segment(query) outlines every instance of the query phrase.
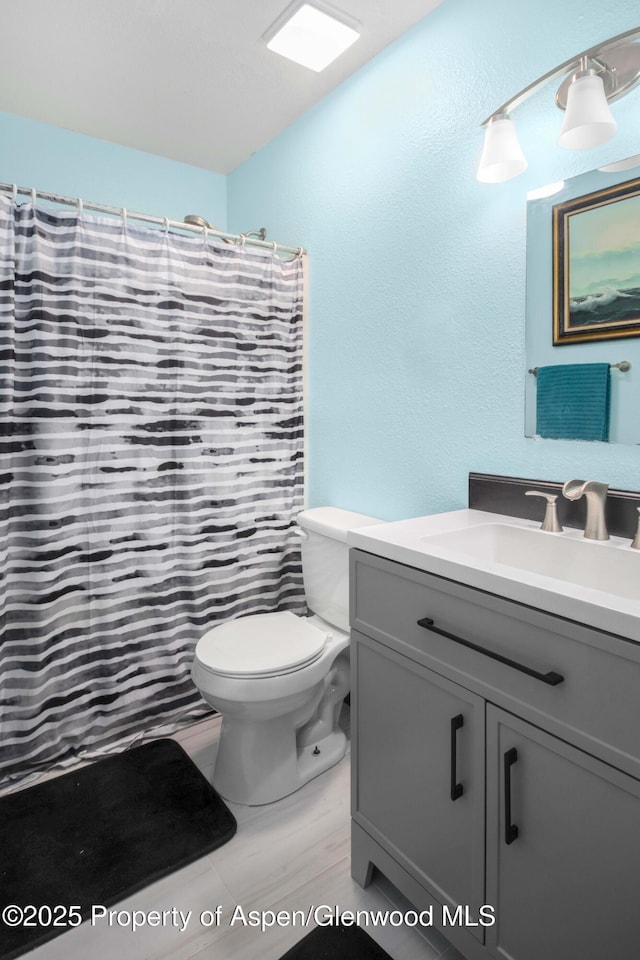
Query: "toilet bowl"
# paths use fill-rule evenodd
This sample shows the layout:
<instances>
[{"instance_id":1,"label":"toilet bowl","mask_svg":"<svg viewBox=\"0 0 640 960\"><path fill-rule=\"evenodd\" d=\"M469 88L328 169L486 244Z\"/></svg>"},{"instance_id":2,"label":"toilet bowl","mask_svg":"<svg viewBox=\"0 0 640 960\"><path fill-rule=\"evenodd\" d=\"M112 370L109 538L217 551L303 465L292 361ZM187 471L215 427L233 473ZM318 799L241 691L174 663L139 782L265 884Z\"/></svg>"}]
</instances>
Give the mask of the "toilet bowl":
<instances>
[{"instance_id":1,"label":"toilet bowl","mask_svg":"<svg viewBox=\"0 0 640 960\"><path fill-rule=\"evenodd\" d=\"M349 690L348 579L348 551L346 536L348 529L380 522L373 518L329 507L307 510L298 517L298 531L302 541L303 579L311 616L301 617L288 611L246 616L211 628L197 643L192 670L192 678L203 699L223 715L212 785L223 798L243 804L258 805L272 802L293 792L340 760L347 750L347 739L338 722L342 703Z\"/></svg>"},{"instance_id":2,"label":"toilet bowl","mask_svg":"<svg viewBox=\"0 0 640 960\"><path fill-rule=\"evenodd\" d=\"M287 611L246 617L215 628L203 637L197 647L193 668L193 678L203 698L224 715L213 779L214 788L226 799L249 805L269 803L292 792L342 758L346 751L347 741L337 722L341 704L349 689L348 635L331 628L318 618L300 618ZM225 659L220 649L228 644L230 656ZM252 659L245 658L246 668L240 667L244 654L254 654ZM214 635L224 631L222 639Z\"/></svg>"}]
</instances>

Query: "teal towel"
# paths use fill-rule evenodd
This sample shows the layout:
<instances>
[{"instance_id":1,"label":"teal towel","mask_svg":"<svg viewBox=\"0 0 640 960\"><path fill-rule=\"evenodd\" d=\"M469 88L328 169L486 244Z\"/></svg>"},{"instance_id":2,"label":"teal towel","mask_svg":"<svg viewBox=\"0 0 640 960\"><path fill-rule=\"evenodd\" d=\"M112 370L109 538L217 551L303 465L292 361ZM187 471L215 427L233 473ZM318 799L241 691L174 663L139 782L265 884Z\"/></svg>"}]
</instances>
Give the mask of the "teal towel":
<instances>
[{"instance_id":1,"label":"teal towel","mask_svg":"<svg viewBox=\"0 0 640 960\"><path fill-rule=\"evenodd\" d=\"M537 396L536 407L537 421L536 434L544 438L552 438L609 441L610 386L610 367L608 363L592 363L588 364L566 364L539 367L537 373Z\"/></svg>"}]
</instances>

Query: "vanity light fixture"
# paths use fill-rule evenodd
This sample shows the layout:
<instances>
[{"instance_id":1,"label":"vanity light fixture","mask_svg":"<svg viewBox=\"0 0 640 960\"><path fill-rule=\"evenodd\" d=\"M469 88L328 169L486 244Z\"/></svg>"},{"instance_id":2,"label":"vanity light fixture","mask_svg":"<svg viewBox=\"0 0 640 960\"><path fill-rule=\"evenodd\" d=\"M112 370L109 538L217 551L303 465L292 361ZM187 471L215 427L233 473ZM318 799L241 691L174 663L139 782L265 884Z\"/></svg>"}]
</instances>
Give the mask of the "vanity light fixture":
<instances>
[{"instance_id":1,"label":"vanity light fixture","mask_svg":"<svg viewBox=\"0 0 640 960\"><path fill-rule=\"evenodd\" d=\"M477 176L479 181L491 183L503 182L516 176L526 169L528 164L520 145L514 122L504 113L498 113L488 120L483 149Z\"/></svg>"},{"instance_id":2,"label":"vanity light fixture","mask_svg":"<svg viewBox=\"0 0 640 960\"><path fill-rule=\"evenodd\" d=\"M614 135L617 126L608 104L629 93L640 81L640 26L616 36L583 52L554 68L530 84L496 110L482 125L486 129L484 146L476 178L482 182L498 183L511 179L526 169L527 162L521 149L510 113L546 83L564 76L555 96L555 104L566 113L557 141L560 146L569 149L586 149L603 143Z\"/></svg>"},{"instance_id":3,"label":"vanity light fixture","mask_svg":"<svg viewBox=\"0 0 640 960\"><path fill-rule=\"evenodd\" d=\"M316 72L320 72L357 40L360 35L360 24L345 13L334 8L322 0L313 0L309 2L302 0L295 0L270 27L263 36L269 49Z\"/></svg>"}]
</instances>

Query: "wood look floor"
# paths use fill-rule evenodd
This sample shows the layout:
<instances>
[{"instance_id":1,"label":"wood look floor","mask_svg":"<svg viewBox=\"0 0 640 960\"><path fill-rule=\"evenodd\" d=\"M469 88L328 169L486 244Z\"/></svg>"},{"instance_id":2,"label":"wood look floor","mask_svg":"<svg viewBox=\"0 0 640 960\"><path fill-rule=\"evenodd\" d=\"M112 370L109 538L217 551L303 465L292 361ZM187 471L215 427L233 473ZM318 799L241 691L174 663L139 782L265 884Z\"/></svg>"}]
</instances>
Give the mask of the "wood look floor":
<instances>
[{"instance_id":1,"label":"wood look floor","mask_svg":"<svg viewBox=\"0 0 640 960\"><path fill-rule=\"evenodd\" d=\"M326 905L342 909L380 910L409 906L382 876L363 891L351 878L349 855L350 815L350 767L348 755L338 764L288 798L259 808L229 804L238 822L238 833L229 843L187 867L142 890L111 909L122 911L192 911L191 919L183 933L176 926L144 927L134 932L99 920L94 927L87 922L24 955L30 960L193 960L276 960L312 928L300 926L275 926L266 931L230 922L236 906L248 911L308 911L311 906ZM462 960L461 955L436 931L387 926L366 930L395 960ZM216 717L199 722L174 735L204 774L211 779L221 720ZM212 911L222 905L221 923L207 928L200 925L202 911ZM342 712L348 725L348 707Z\"/></svg>"}]
</instances>

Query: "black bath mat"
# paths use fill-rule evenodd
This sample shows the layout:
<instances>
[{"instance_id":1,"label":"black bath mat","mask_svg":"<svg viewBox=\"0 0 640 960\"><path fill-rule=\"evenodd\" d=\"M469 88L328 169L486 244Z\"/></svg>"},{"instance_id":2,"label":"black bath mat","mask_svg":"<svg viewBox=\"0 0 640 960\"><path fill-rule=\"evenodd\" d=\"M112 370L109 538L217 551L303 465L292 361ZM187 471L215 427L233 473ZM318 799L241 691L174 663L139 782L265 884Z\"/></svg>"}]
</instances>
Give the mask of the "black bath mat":
<instances>
[{"instance_id":1,"label":"black bath mat","mask_svg":"<svg viewBox=\"0 0 640 960\"><path fill-rule=\"evenodd\" d=\"M390 956L366 933L359 926L348 926L337 925L317 927L286 953L280 960L391 960Z\"/></svg>"},{"instance_id":2,"label":"black bath mat","mask_svg":"<svg viewBox=\"0 0 640 960\"><path fill-rule=\"evenodd\" d=\"M10 926L0 918L0 960L8 960L70 929L69 925L54 927L51 922L65 920L65 908L78 904L84 920L90 914L92 905L110 906L164 876L183 867L228 841L236 831L236 819L180 746L173 740L166 739L151 742L0 799L0 905L60 907L51 918L45 908L36 926ZM14 923L15 913L9 912L8 920Z\"/></svg>"}]
</instances>

